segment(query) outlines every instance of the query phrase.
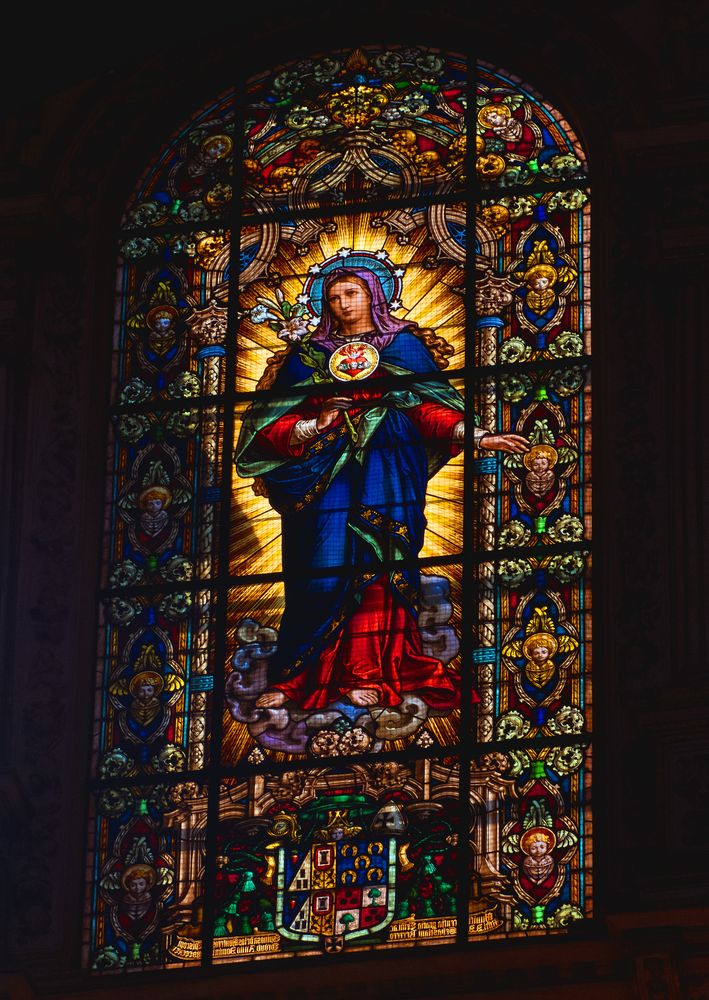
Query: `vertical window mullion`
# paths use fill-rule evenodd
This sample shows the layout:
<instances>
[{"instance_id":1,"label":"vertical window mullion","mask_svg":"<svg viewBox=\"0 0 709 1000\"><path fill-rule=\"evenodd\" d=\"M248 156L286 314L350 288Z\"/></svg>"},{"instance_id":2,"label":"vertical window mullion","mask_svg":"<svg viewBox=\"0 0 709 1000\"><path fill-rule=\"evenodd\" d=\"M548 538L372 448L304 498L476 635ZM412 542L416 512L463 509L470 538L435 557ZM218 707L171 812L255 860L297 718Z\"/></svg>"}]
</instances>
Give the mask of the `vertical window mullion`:
<instances>
[{"instance_id":1,"label":"vertical window mullion","mask_svg":"<svg viewBox=\"0 0 709 1000\"><path fill-rule=\"evenodd\" d=\"M467 99L465 113L466 152L464 200L466 217L465 304L465 436L463 482L463 537L461 633L461 677L459 749L459 790L460 800L458 916L457 938L459 944L468 944L468 906L471 892L470 879L471 863L470 826L470 752L473 735L473 714L472 705L473 681L472 672L474 640L477 622L477 605L475 599L474 527L475 507L473 472L473 434L475 422L475 378L470 376L475 367L475 270L474 261L475 203L474 198L475 152L476 63L474 50L467 54Z\"/></svg>"},{"instance_id":2,"label":"vertical window mullion","mask_svg":"<svg viewBox=\"0 0 709 1000\"><path fill-rule=\"evenodd\" d=\"M226 656L228 652L227 643L228 607L230 576L230 534L234 439L234 421L237 332L239 317L239 274L242 206L242 157L246 93L245 80L239 77L234 83L234 142L232 152L232 195L230 221L229 281L225 365L221 492L218 571L217 576L217 633L215 647L215 664L208 778L208 798L204 877L204 911L202 929L202 966L212 965L214 933L216 876L216 847L219 819L222 772L221 750Z\"/></svg>"}]
</instances>

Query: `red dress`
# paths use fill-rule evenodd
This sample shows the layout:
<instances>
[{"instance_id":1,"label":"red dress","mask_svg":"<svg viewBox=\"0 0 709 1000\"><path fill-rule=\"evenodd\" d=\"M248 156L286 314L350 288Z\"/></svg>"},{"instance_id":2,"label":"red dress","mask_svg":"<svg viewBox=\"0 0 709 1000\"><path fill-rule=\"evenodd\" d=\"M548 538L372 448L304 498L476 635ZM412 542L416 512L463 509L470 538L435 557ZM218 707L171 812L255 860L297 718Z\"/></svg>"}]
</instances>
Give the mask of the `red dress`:
<instances>
[{"instance_id":1,"label":"red dress","mask_svg":"<svg viewBox=\"0 0 709 1000\"><path fill-rule=\"evenodd\" d=\"M449 711L459 702L459 678L438 660L425 654L416 620L410 609L402 604L387 575L383 574L371 581L363 591L361 603L336 632L333 639L323 650L316 665L290 679L279 682L273 687L304 710L320 709L347 696L353 690L375 690L379 707L391 707L401 703L403 695L416 693L432 710ZM261 446L291 457L302 455L307 444L290 441L298 420L315 418L320 410L322 399L311 398L294 412L289 412L258 433ZM422 437L448 442L452 457L461 451L452 441L453 428L462 420L461 412L429 401L406 410L407 415ZM356 398L369 400L378 398L377 392L359 391ZM351 420L356 420L359 410L348 410ZM343 417L339 417L328 430L341 425Z\"/></svg>"}]
</instances>

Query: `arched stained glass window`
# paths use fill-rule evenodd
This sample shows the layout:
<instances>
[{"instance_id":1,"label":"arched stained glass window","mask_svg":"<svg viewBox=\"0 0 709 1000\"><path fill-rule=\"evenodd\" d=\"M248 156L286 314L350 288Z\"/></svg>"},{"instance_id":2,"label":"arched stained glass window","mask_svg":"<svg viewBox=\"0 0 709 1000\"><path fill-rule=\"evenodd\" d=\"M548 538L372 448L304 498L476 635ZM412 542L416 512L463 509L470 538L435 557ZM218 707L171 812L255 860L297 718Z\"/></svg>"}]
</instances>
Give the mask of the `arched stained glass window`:
<instances>
[{"instance_id":1,"label":"arched stained glass window","mask_svg":"<svg viewBox=\"0 0 709 1000\"><path fill-rule=\"evenodd\" d=\"M172 137L134 190L122 222L116 288L115 337L85 937L85 963L97 971L161 968L468 942L561 931L592 913L590 786L590 599L589 190L585 154L565 119L523 82L486 64L422 47L336 51L264 74L205 108Z\"/></svg>"}]
</instances>

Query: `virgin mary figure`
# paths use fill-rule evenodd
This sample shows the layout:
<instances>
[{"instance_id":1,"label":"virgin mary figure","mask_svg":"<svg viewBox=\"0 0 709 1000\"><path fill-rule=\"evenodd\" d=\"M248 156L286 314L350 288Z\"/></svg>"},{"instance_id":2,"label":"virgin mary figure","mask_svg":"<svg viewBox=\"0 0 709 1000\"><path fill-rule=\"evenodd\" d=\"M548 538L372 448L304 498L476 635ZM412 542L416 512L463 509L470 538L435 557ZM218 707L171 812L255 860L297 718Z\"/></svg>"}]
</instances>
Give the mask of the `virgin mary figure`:
<instances>
[{"instance_id":1,"label":"virgin mary figure","mask_svg":"<svg viewBox=\"0 0 709 1000\"><path fill-rule=\"evenodd\" d=\"M460 692L456 674L424 651L417 624L418 562L426 528L425 501L428 480L462 449L464 399L439 375L440 367L427 343L440 347L444 342L431 331L392 316L378 276L366 268L339 267L323 279L321 321L313 334L286 352L266 399L254 403L245 416L236 451L236 467L242 477L259 477L282 521L282 550L285 602L269 689L257 700L258 707L274 707L290 702L305 710L317 710L347 698L355 707L397 706L405 694L414 693L434 711L445 712L456 706ZM530 446L524 437L474 428L475 447L525 453ZM349 378L346 360L353 344L365 345L355 353L371 360L368 374L359 361L355 380L333 394L336 378Z\"/></svg>"}]
</instances>

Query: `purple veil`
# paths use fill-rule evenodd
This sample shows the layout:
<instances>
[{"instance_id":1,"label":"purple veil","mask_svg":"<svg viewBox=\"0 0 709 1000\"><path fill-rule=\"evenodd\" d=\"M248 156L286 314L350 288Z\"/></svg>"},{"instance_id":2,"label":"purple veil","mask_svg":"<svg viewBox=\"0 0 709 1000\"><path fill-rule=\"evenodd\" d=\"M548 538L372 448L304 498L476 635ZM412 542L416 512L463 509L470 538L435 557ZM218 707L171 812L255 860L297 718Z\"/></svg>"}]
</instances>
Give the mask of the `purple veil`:
<instances>
[{"instance_id":1,"label":"purple veil","mask_svg":"<svg viewBox=\"0 0 709 1000\"><path fill-rule=\"evenodd\" d=\"M401 320L392 316L379 278L367 268L353 268L343 267L335 270L325 277L322 287L322 311L320 323L312 335L312 341L333 352L341 342L333 339L336 329L336 325L327 301L327 291L335 282L349 278L357 278L365 283L371 296L374 327L374 336L368 337L368 341L379 351L387 347L391 342L396 334L405 329L416 328L417 324L409 320Z\"/></svg>"}]
</instances>

